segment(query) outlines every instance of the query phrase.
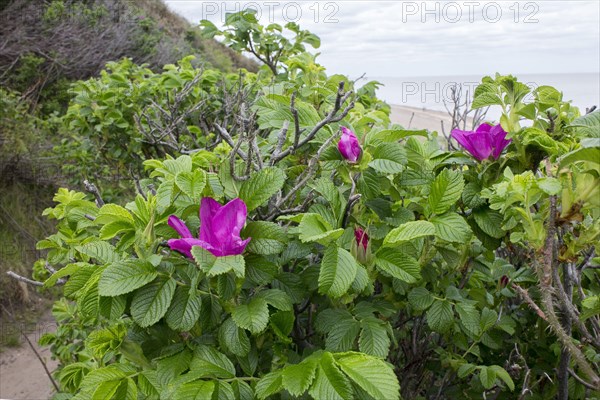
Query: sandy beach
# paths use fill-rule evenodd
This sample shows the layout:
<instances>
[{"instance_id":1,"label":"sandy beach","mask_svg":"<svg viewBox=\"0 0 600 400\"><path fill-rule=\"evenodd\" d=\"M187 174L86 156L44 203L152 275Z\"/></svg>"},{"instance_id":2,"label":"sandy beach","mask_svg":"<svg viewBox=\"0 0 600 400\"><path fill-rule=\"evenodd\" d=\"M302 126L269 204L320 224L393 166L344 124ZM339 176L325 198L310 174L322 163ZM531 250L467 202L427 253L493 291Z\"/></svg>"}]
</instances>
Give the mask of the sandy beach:
<instances>
[{"instance_id":1,"label":"sandy beach","mask_svg":"<svg viewBox=\"0 0 600 400\"><path fill-rule=\"evenodd\" d=\"M442 132L442 123L447 134L450 130L452 118L445 112L425 109L400 105L391 105L391 121L401 125L407 129L427 129L431 131L435 131Z\"/></svg>"}]
</instances>

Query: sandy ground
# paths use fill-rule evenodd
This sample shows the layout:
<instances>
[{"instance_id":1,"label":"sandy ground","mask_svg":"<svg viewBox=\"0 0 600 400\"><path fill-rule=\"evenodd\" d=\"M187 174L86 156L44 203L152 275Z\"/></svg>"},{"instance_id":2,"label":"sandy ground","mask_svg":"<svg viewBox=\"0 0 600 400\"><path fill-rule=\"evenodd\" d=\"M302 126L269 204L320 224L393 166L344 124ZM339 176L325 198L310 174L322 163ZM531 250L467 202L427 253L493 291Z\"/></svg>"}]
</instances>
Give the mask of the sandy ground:
<instances>
[{"instance_id":1,"label":"sandy ground","mask_svg":"<svg viewBox=\"0 0 600 400\"><path fill-rule=\"evenodd\" d=\"M25 340L22 337L22 346L14 348L4 348L0 355L0 399L21 400L49 400L54 392L53 387L41 363ZM51 354L48 347L41 348L37 343L39 337L45 333L53 331L57 328L49 309L35 325L29 325L22 327L27 336L45 362L49 370L53 371L57 366L57 362L50 359ZM1 327L3 334L20 328L6 324Z\"/></svg>"},{"instance_id":2,"label":"sandy ground","mask_svg":"<svg viewBox=\"0 0 600 400\"><path fill-rule=\"evenodd\" d=\"M442 131L442 122L447 134L449 133L452 119L446 112L436 111L406 106L396 105L391 105L391 121L401 125L407 129L427 129L433 131L438 131L441 135Z\"/></svg>"}]
</instances>

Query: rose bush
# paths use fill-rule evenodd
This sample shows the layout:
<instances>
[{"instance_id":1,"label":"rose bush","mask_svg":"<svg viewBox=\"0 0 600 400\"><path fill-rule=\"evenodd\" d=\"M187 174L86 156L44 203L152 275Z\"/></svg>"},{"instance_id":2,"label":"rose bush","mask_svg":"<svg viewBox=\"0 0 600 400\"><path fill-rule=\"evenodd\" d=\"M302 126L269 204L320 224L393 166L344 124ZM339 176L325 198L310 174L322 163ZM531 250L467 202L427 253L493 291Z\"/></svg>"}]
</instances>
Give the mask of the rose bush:
<instances>
[{"instance_id":1,"label":"rose bush","mask_svg":"<svg viewBox=\"0 0 600 400\"><path fill-rule=\"evenodd\" d=\"M436 132L409 130L389 123L389 108L374 97L375 82L355 91L347 77L329 76L301 46L289 47L287 52L257 75L241 78L253 94L239 108L238 123L214 123L201 139L211 148L178 148L171 156L143 161L148 178L142 180L132 201L102 204L79 192L61 188L46 215L58 221L58 231L38 244L48 251L47 261L58 270L44 282L48 287L64 282L63 320L78 321L80 336L71 330L45 336L42 341L62 355L58 379L63 391L77 399L108 398L253 399L301 397L323 399L474 398L485 396L547 398L563 392L575 399L598 395L598 344L599 285L594 245L600 235L598 112L582 116L554 89L543 85L532 92L512 76L485 77L475 93L474 107L497 106L504 110L499 126L453 134L468 152L442 148ZM245 40L260 40L262 28L250 13L230 19L229 39L242 49ZM272 60L272 46L255 46L260 57ZM80 339L66 350L65 337Z\"/></svg>"}]
</instances>

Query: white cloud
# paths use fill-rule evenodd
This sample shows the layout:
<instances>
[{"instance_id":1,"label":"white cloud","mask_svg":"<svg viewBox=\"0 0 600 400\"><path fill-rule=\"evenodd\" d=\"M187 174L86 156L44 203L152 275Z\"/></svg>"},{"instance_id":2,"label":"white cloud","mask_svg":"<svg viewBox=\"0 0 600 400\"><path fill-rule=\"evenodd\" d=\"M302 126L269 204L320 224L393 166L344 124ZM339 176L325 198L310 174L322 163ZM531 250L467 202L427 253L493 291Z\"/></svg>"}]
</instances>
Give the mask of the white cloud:
<instances>
[{"instance_id":1,"label":"white cloud","mask_svg":"<svg viewBox=\"0 0 600 400\"><path fill-rule=\"evenodd\" d=\"M282 1L221 1L167 0L169 6L194 23L207 17L218 25L226 12L247 7L252 3L262 10L262 22L267 23L272 15L277 23L285 22L285 13L292 18L296 16L297 6L301 6L302 16L298 23L321 37L322 43L320 61L332 72L359 76L364 72L372 76L403 76L487 74L497 71L520 73L600 72L600 2L596 1L455 1ZM457 21L457 9L462 10L461 18ZM496 9L501 9L502 15L497 18Z\"/></svg>"}]
</instances>

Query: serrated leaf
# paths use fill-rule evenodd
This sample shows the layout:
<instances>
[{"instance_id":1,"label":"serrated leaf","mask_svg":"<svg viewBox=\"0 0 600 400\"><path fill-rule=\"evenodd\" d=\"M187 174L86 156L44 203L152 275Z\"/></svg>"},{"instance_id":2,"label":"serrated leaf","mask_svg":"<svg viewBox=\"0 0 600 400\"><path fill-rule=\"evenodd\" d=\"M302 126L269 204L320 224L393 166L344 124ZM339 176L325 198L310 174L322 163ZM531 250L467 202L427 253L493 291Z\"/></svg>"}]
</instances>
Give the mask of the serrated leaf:
<instances>
[{"instance_id":1,"label":"serrated leaf","mask_svg":"<svg viewBox=\"0 0 600 400\"><path fill-rule=\"evenodd\" d=\"M401 145L397 143L388 143L380 145L372 151L373 160L368 165L377 171L387 174L394 174L402 171L407 161L406 153Z\"/></svg>"},{"instance_id":2,"label":"serrated leaf","mask_svg":"<svg viewBox=\"0 0 600 400\"><path fill-rule=\"evenodd\" d=\"M337 363L343 372L367 393L375 399L381 399L392 400L400 398L400 387L396 376L391 366L382 360L362 354L352 352L335 356Z\"/></svg>"},{"instance_id":3,"label":"serrated leaf","mask_svg":"<svg viewBox=\"0 0 600 400\"><path fill-rule=\"evenodd\" d=\"M460 366L457 371L457 376L462 379L471 374L474 372L477 366L469 363L465 363Z\"/></svg>"},{"instance_id":4,"label":"serrated leaf","mask_svg":"<svg viewBox=\"0 0 600 400\"><path fill-rule=\"evenodd\" d=\"M182 192L195 201L199 200L206 185L206 177L204 171L197 169L196 170L183 172L178 173L175 178L175 182L177 186Z\"/></svg>"},{"instance_id":5,"label":"serrated leaf","mask_svg":"<svg viewBox=\"0 0 600 400\"><path fill-rule=\"evenodd\" d=\"M421 311L428 309L434 301L434 297L426 288L422 287L418 287L413 289L409 292L408 297L409 302L416 310Z\"/></svg>"},{"instance_id":6,"label":"serrated leaf","mask_svg":"<svg viewBox=\"0 0 600 400\"><path fill-rule=\"evenodd\" d=\"M98 212L95 222L99 224L108 224L114 222L123 222L133 226L134 222L133 216L131 214L128 210L118 205L109 203L102 206Z\"/></svg>"},{"instance_id":7,"label":"serrated leaf","mask_svg":"<svg viewBox=\"0 0 600 400\"><path fill-rule=\"evenodd\" d=\"M282 371L280 370L266 374L256 385L255 391L258 398L262 400L282 390Z\"/></svg>"},{"instance_id":8,"label":"serrated leaf","mask_svg":"<svg viewBox=\"0 0 600 400\"><path fill-rule=\"evenodd\" d=\"M361 321L361 330L359 338L359 348L361 352L384 359L387 357L389 351L390 341L384 322L378 319L370 317L372 318L366 318Z\"/></svg>"},{"instance_id":9,"label":"serrated leaf","mask_svg":"<svg viewBox=\"0 0 600 400\"><path fill-rule=\"evenodd\" d=\"M233 308L231 315L234 321L238 327L248 330L252 333L255 334L261 333L267 326L269 318L268 305L265 299L255 297L247 304L239 305Z\"/></svg>"},{"instance_id":10,"label":"serrated leaf","mask_svg":"<svg viewBox=\"0 0 600 400\"><path fill-rule=\"evenodd\" d=\"M211 398L215 388L214 382L208 381L204 381L200 380L184 384L175 390L174 395L174 400L205 400Z\"/></svg>"},{"instance_id":11,"label":"serrated leaf","mask_svg":"<svg viewBox=\"0 0 600 400\"><path fill-rule=\"evenodd\" d=\"M426 312L427 321L429 326L432 330L437 332L444 333L452 327L454 320L454 315L451 303L446 300L435 300L430 309Z\"/></svg>"},{"instance_id":12,"label":"serrated leaf","mask_svg":"<svg viewBox=\"0 0 600 400\"><path fill-rule=\"evenodd\" d=\"M392 245L407 241L421 237L435 235L435 228L432 222L420 220L418 221L413 221L407 222L389 232L384 239L384 245Z\"/></svg>"},{"instance_id":13,"label":"serrated leaf","mask_svg":"<svg viewBox=\"0 0 600 400\"><path fill-rule=\"evenodd\" d=\"M376 253L375 265L382 271L399 280L409 283L413 283L420 279L420 265L415 259L394 249L388 248L382 248Z\"/></svg>"},{"instance_id":14,"label":"serrated leaf","mask_svg":"<svg viewBox=\"0 0 600 400\"><path fill-rule=\"evenodd\" d=\"M274 223L263 221L252 221L247 224L242 233L242 237L247 238L252 238L248 244L246 249L252 253L264 255L269 255L281 253L286 247L288 241L286 232L282 227Z\"/></svg>"},{"instance_id":15,"label":"serrated leaf","mask_svg":"<svg viewBox=\"0 0 600 400\"><path fill-rule=\"evenodd\" d=\"M430 189L430 193L428 198L428 202L432 213L439 214L445 213L461 196L464 186L464 181L462 175L459 171L444 169L435 179L431 184Z\"/></svg>"},{"instance_id":16,"label":"serrated leaf","mask_svg":"<svg viewBox=\"0 0 600 400\"><path fill-rule=\"evenodd\" d=\"M281 290L277 289L268 289L260 292L255 297L262 298L270 305L278 309L284 311L291 311L293 308L292 300L287 293Z\"/></svg>"},{"instance_id":17,"label":"serrated leaf","mask_svg":"<svg viewBox=\"0 0 600 400\"><path fill-rule=\"evenodd\" d=\"M353 400L353 394L352 387L349 380L338 368L332 355L328 352L324 352L318 365L315 378L312 386L309 390L309 394L315 399L340 400Z\"/></svg>"},{"instance_id":18,"label":"serrated leaf","mask_svg":"<svg viewBox=\"0 0 600 400\"><path fill-rule=\"evenodd\" d=\"M77 251L90 257L104 264L118 261L120 258L116 252L115 248L110 244L104 241L95 241L76 247Z\"/></svg>"},{"instance_id":19,"label":"serrated leaf","mask_svg":"<svg viewBox=\"0 0 600 400\"><path fill-rule=\"evenodd\" d=\"M117 296L128 293L143 286L152 281L156 278L157 274L156 270L153 265L149 262L137 259L132 259L112 263L105 269L101 276L99 283L99 294L103 296Z\"/></svg>"},{"instance_id":20,"label":"serrated leaf","mask_svg":"<svg viewBox=\"0 0 600 400\"><path fill-rule=\"evenodd\" d=\"M354 319L345 319L336 322L332 321L334 324L329 331L326 340L326 349L333 351L347 351L352 349L360 330L360 323Z\"/></svg>"},{"instance_id":21,"label":"serrated leaf","mask_svg":"<svg viewBox=\"0 0 600 400\"><path fill-rule=\"evenodd\" d=\"M357 270L357 263L353 256L347 251L336 246L331 246L326 250L321 263L318 282L319 286L319 293L328 295L333 298L339 297L346 293L352 284L356 276Z\"/></svg>"},{"instance_id":22,"label":"serrated leaf","mask_svg":"<svg viewBox=\"0 0 600 400\"><path fill-rule=\"evenodd\" d=\"M496 372L492 369L485 366L481 366L480 369L479 378L481 383L485 389L490 389L495 385L496 377Z\"/></svg>"},{"instance_id":23,"label":"serrated leaf","mask_svg":"<svg viewBox=\"0 0 600 400\"><path fill-rule=\"evenodd\" d=\"M499 239L504 237L506 233L501 227L503 222L503 216L499 212L492 210L488 208L481 208L473 211L473 215L476 223L479 228L486 234L494 238Z\"/></svg>"},{"instance_id":24,"label":"serrated leaf","mask_svg":"<svg viewBox=\"0 0 600 400\"><path fill-rule=\"evenodd\" d=\"M182 286L178 286L175 291L175 293L166 317L166 322L171 329L178 331L190 331L200 317L202 301L200 296L195 292L190 291L189 288Z\"/></svg>"},{"instance_id":25,"label":"serrated leaf","mask_svg":"<svg viewBox=\"0 0 600 400\"><path fill-rule=\"evenodd\" d=\"M212 376L216 378L229 379L235 377L235 367L229 358L217 350L213 347L205 345L200 345L195 349L190 366L190 371L196 371L194 370L202 371L205 376Z\"/></svg>"},{"instance_id":26,"label":"serrated leaf","mask_svg":"<svg viewBox=\"0 0 600 400\"><path fill-rule=\"evenodd\" d=\"M326 245L332 241L338 239L343 234L344 230L340 228L334 230L330 224L319 214L313 213L308 213L303 216L298 228L300 233L299 237L301 241L305 243L310 242L317 242L321 244Z\"/></svg>"},{"instance_id":27,"label":"serrated leaf","mask_svg":"<svg viewBox=\"0 0 600 400\"><path fill-rule=\"evenodd\" d=\"M169 278L167 279L160 279L137 290L134 295L131 305L131 312L133 320L142 327L147 327L152 325L159 321L166 313L171 303L177 285L174 279Z\"/></svg>"},{"instance_id":28,"label":"serrated leaf","mask_svg":"<svg viewBox=\"0 0 600 400\"><path fill-rule=\"evenodd\" d=\"M435 235L439 238L447 242L464 243L468 242L472 235L471 229L465 219L461 215L451 212L433 217L430 221L434 226L435 230Z\"/></svg>"},{"instance_id":29,"label":"serrated leaf","mask_svg":"<svg viewBox=\"0 0 600 400\"><path fill-rule=\"evenodd\" d=\"M219 330L219 342L232 353L238 356L243 357L249 353L250 349L250 342L244 330L238 327L234 321L229 317L221 326Z\"/></svg>"},{"instance_id":30,"label":"serrated leaf","mask_svg":"<svg viewBox=\"0 0 600 400\"><path fill-rule=\"evenodd\" d=\"M480 333L480 320L479 313L476 308L472 305L467 303L462 303L460 302L456 304L456 310L460 318L459 321L466 331L470 336L478 336Z\"/></svg>"},{"instance_id":31,"label":"serrated leaf","mask_svg":"<svg viewBox=\"0 0 600 400\"><path fill-rule=\"evenodd\" d=\"M294 313L290 311L279 311L272 314L269 322L272 328L275 333L283 342L287 343L291 343L289 336L293 328L294 323L295 319Z\"/></svg>"},{"instance_id":32,"label":"serrated leaf","mask_svg":"<svg viewBox=\"0 0 600 400\"><path fill-rule=\"evenodd\" d=\"M268 167L253 173L249 179L243 182L241 187L239 196L246 204L248 211L251 211L264 203L273 195L279 191L283 187L286 178L285 174L281 169L274 167Z\"/></svg>"},{"instance_id":33,"label":"serrated leaf","mask_svg":"<svg viewBox=\"0 0 600 400\"><path fill-rule=\"evenodd\" d=\"M305 360L298 364L286 366L283 370L282 375L282 384L284 389L294 396L299 396L308 390L315 377L317 365L317 360L313 358Z\"/></svg>"},{"instance_id":34,"label":"serrated leaf","mask_svg":"<svg viewBox=\"0 0 600 400\"><path fill-rule=\"evenodd\" d=\"M496 365L493 365L489 367L488 368L494 371L497 377L501 379L508 387L511 391L514 391L515 387L514 382L507 371L500 366Z\"/></svg>"}]
</instances>

